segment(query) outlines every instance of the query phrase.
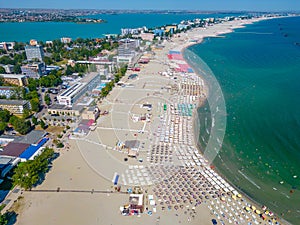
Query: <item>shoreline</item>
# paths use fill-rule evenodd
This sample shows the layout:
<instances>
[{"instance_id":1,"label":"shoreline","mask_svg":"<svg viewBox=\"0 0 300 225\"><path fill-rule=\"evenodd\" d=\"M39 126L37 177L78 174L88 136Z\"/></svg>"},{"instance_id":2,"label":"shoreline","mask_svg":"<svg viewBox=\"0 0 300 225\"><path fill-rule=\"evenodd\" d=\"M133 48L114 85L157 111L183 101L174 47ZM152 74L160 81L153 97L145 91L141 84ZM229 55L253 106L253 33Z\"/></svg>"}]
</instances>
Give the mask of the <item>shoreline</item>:
<instances>
[{"instance_id":1,"label":"shoreline","mask_svg":"<svg viewBox=\"0 0 300 225\"><path fill-rule=\"evenodd\" d=\"M266 20L283 18L286 17L292 17L290 16L286 16L282 17L272 17L255 19L238 24L228 29L230 30L220 31L215 34L211 35L204 35L195 43L191 43L185 46L180 50L182 55L183 55L184 60L189 64L189 60L184 57L185 53L188 49L190 47L194 45L202 44L205 39L208 38L223 38L222 34L228 34L233 32L237 29L245 28L248 25L262 21ZM263 204L262 204L258 201L252 198L233 183L224 175L223 175L217 167L213 168L217 173L220 176L227 182L234 187L234 189L241 193L248 200L259 209L260 209ZM193 110L198 110L199 108L203 107L205 102L207 102L207 99L209 95L209 91L210 91L208 87L207 82L203 77L202 75L197 73L198 76L204 81L206 89L206 98L202 101L204 102L199 102L196 109ZM281 216L277 215L278 219L285 224L291 225L291 223L287 221L283 218ZM198 120L198 113L193 113L193 121ZM203 154L203 153L197 143L195 141L195 145L198 150ZM197 28L194 30L201 30L201 28ZM195 69L191 66L193 70ZM196 141L196 136L195 139Z\"/></svg>"}]
</instances>

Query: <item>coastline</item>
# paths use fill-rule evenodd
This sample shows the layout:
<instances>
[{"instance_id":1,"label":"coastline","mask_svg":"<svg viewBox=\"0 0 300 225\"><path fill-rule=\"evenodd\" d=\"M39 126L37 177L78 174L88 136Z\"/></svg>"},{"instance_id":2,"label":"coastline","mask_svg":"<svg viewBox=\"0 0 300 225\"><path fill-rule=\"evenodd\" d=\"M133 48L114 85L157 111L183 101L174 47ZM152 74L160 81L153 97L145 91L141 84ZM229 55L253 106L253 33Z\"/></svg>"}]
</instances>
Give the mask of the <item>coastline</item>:
<instances>
[{"instance_id":1,"label":"coastline","mask_svg":"<svg viewBox=\"0 0 300 225\"><path fill-rule=\"evenodd\" d=\"M247 25L251 24L265 20L276 19L278 19L278 17L270 17L268 18L262 18L250 20L236 24L232 25L233 26L229 28L212 34L208 34L201 36L197 42L188 44L185 46L180 50L182 55L184 56L186 51L187 51L190 46L201 44L204 40L205 39L210 37L215 38L223 38L222 34L228 34L233 32L237 29L239 29L243 28ZM262 204L258 201L252 198L229 180L219 171L217 167L214 167L214 170L225 180L237 190L250 202L258 209L264 204ZM198 103L197 107L194 111L204 106L205 100L206 102L208 95L209 97L209 90L207 82L203 77L201 74L197 73L198 76L202 78L205 84L206 90L206 98L202 101ZM292 224L283 218L281 216L277 215L277 217L281 222L282 223L290 225ZM198 112L193 112L193 119L194 121L198 119L197 116ZM202 28L197 28L192 31L196 32L201 32ZM184 59L190 66L190 64L189 60L184 57ZM196 142L195 145L199 150L199 151L203 153L197 144ZM191 39L192 37L196 35L192 35ZM192 66L193 70L195 69Z\"/></svg>"},{"instance_id":2,"label":"coastline","mask_svg":"<svg viewBox=\"0 0 300 225\"><path fill-rule=\"evenodd\" d=\"M16 224L33 224L29 222L33 215L35 219L39 218L39 222L43 222L42 217L50 218L49 220L54 219L51 223L55 221L59 224L63 221L67 223L79 224L83 222L93 222L99 224L110 224L121 218L124 219L124 224L132 224L132 218L124 217L120 217L118 210L118 206L124 203L125 199L121 196L106 195L100 197L93 195L86 197L83 193L73 197L71 203L65 202L73 195L67 195L60 193L54 197L55 194L45 193L44 196L47 200L39 199L36 195L43 196L43 192L38 194L27 192L25 194L27 198L25 205L31 207L26 215L21 217L23 220ZM98 163L89 161L91 158L86 158L81 154L83 150L90 152L92 157L99 156L95 148L101 148L91 142L84 142L85 140L70 141L73 148L69 151L65 150L61 150L62 157L56 164L50 174L47 174L47 178L41 186L35 189L47 189L55 188L59 185L62 189L66 188L79 189L90 189L96 187L103 189L107 189L111 185L106 178L111 177L110 175L99 177L96 170L90 173L92 163ZM123 117L111 115L110 120L98 122L100 133L94 132L87 137L87 140L96 140L100 141L108 146L114 146L114 140L109 132L103 128L115 128L114 123L116 117L118 122ZM193 44L198 44L202 42L205 37L215 37L219 35L232 32L235 29L243 27L241 24L231 25L223 27L224 30L220 31L222 23L220 26L215 25L210 31L209 27L206 31L213 32L202 36L197 43L189 42L181 45L177 39L174 48L179 48L182 54L185 49ZM128 104L132 102L126 102L126 98L122 98L122 94L130 92L129 88L125 90L117 89L110 94L106 100L112 112L119 110L121 112L121 103ZM203 201L199 213L201 217L205 214L204 218L208 220L206 224L211 224L211 218L217 217L207 212L208 201ZM161 218L161 222L173 222L177 224L178 216L169 215L172 212L158 212ZM145 72L139 76L149 75L149 79L153 79L157 72L152 64L151 69L146 66L142 68ZM153 224L156 218L142 215L142 218L133 218L139 222L143 219L144 224ZM61 209L66 208L68 212L57 215L53 215L47 210L51 210L51 206ZM87 214L84 218L91 214L98 216L94 220L84 221L84 219L77 220L81 214ZM116 159L122 160L124 158L117 155L118 153L110 152L106 149L103 149L105 153L109 152L110 155ZM197 224L197 220L190 221L185 215L178 213L180 218L185 218L186 223ZM138 134L142 141L148 138L147 133L144 135ZM155 77L154 84L162 81L160 77ZM209 95L208 85L204 82L204 87L206 87L206 96ZM108 160L106 167L113 170L113 167ZM195 29L190 35L198 35L199 30ZM98 218L99 210L105 215L101 219ZM136 125L129 124L137 130L141 128ZM143 78L139 80L131 82L137 85ZM40 216L35 215L43 210L45 210ZM93 207L93 212L89 212L89 207ZM113 218L113 222L106 217L117 217ZM172 46L169 45L167 50L172 50ZM192 113L193 121L195 118L195 112ZM163 52L159 57L166 57ZM197 107L202 107L199 101ZM253 201L249 199L250 203L255 205ZM53 209L54 213L57 213L57 209ZM201 74L196 74L203 80L201 76ZM120 132L117 137L124 134ZM162 98L168 99L163 94ZM85 208L81 204L89 206ZM129 112L133 111L135 109L130 109ZM76 205L80 206L76 210ZM168 215L170 219L165 219ZM101 201L101 207L98 206ZM163 58L159 59L163 62ZM105 140L110 138L113 140ZM50 217L46 215L50 213ZM150 87L147 91L150 92ZM73 217L71 213L75 214ZM88 154L86 151L84 154ZM62 204L57 203L63 202Z\"/></svg>"}]
</instances>

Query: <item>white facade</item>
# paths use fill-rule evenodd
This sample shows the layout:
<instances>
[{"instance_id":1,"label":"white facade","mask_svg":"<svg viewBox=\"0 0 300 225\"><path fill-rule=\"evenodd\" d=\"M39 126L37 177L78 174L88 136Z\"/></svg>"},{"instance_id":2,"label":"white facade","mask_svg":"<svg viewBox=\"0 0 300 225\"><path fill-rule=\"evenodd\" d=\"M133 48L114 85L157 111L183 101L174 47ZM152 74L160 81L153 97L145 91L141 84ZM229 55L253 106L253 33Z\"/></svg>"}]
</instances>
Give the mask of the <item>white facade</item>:
<instances>
[{"instance_id":1,"label":"white facade","mask_svg":"<svg viewBox=\"0 0 300 225\"><path fill-rule=\"evenodd\" d=\"M58 103L61 105L65 105L69 107L72 107L73 105L82 95L88 91L92 91L96 86L100 84L100 75L96 73L91 73L82 79L82 82L77 82L63 92L59 95L57 97Z\"/></svg>"},{"instance_id":2,"label":"white facade","mask_svg":"<svg viewBox=\"0 0 300 225\"><path fill-rule=\"evenodd\" d=\"M76 83L62 93L58 96L57 97L58 103L61 105L65 105L69 107L72 107L72 105L77 99L75 100L74 98L79 95L81 96L80 94L84 88L86 84L87 83L78 83L80 82Z\"/></svg>"}]
</instances>

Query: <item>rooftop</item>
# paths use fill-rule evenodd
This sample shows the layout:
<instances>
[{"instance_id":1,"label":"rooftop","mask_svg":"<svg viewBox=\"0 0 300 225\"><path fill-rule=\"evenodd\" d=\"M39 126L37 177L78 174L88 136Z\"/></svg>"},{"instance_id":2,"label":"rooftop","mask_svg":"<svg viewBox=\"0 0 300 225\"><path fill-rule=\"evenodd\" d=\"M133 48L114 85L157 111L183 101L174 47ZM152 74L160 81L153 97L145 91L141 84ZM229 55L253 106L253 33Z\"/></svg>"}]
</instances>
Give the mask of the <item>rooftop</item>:
<instances>
[{"instance_id":1,"label":"rooftop","mask_svg":"<svg viewBox=\"0 0 300 225\"><path fill-rule=\"evenodd\" d=\"M98 75L100 74L96 72L92 72L87 74L79 81L82 82L89 83L90 81Z\"/></svg>"},{"instance_id":2,"label":"rooftop","mask_svg":"<svg viewBox=\"0 0 300 225\"><path fill-rule=\"evenodd\" d=\"M38 130L32 130L32 131L24 136L20 136L23 138L18 142L22 143L31 144L35 144L39 142L47 133L46 131Z\"/></svg>"},{"instance_id":3,"label":"rooftop","mask_svg":"<svg viewBox=\"0 0 300 225\"><path fill-rule=\"evenodd\" d=\"M78 92L84 87L85 83L80 83L78 82L76 83L66 90L59 95L61 97L71 97L73 96Z\"/></svg>"},{"instance_id":4,"label":"rooftop","mask_svg":"<svg viewBox=\"0 0 300 225\"><path fill-rule=\"evenodd\" d=\"M50 138L43 138L42 140L37 143L37 145L32 145L27 148L20 156L20 158L25 158L27 160L31 158L34 154L35 152L39 150L39 148L43 146L49 139Z\"/></svg>"},{"instance_id":5,"label":"rooftop","mask_svg":"<svg viewBox=\"0 0 300 225\"><path fill-rule=\"evenodd\" d=\"M130 194L129 200L130 204L135 205L143 205L143 194Z\"/></svg>"},{"instance_id":6,"label":"rooftop","mask_svg":"<svg viewBox=\"0 0 300 225\"><path fill-rule=\"evenodd\" d=\"M0 99L0 105L23 105L27 103L29 101L23 100L12 100Z\"/></svg>"},{"instance_id":7,"label":"rooftop","mask_svg":"<svg viewBox=\"0 0 300 225\"><path fill-rule=\"evenodd\" d=\"M125 148L131 148L129 149L137 148L135 149L139 148L140 144L140 141L136 140L128 140L126 141L125 142Z\"/></svg>"},{"instance_id":8,"label":"rooftop","mask_svg":"<svg viewBox=\"0 0 300 225\"><path fill-rule=\"evenodd\" d=\"M0 74L0 76L2 76L4 78L20 79L26 77L25 75L19 74Z\"/></svg>"},{"instance_id":9,"label":"rooftop","mask_svg":"<svg viewBox=\"0 0 300 225\"><path fill-rule=\"evenodd\" d=\"M84 105L78 105L76 104L72 106L72 108L69 107L65 105L55 104L52 105L47 109L52 110L75 110L82 111L84 109Z\"/></svg>"},{"instance_id":10,"label":"rooftop","mask_svg":"<svg viewBox=\"0 0 300 225\"><path fill-rule=\"evenodd\" d=\"M1 169L7 165L8 163L12 162L15 158L16 157L4 156L0 156L0 169Z\"/></svg>"},{"instance_id":11,"label":"rooftop","mask_svg":"<svg viewBox=\"0 0 300 225\"><path fill-rule=\"evenodd\" d=\"M37 130L32 130L31 132L23 136L11 135L2 135L1 134L0 139L13 139L13 142L16 143L34 144L35 144L43 138L47 133L48 132Z\"/></svg>"},{"instance_id":12,"label":"rooftop","mask_svg":"<svg viewBox=\"0 0 300 225\"><path fill-rule=\"evenodd\" d=\"M16 87L8 86L0 86L0 89L3 90L11 90L15 88Z\"/></svg>"},{"instance_id":13,"label":"rooftop","mask_svg":"<svg viewBox=\"0 0 300 225\"><path fill-rule=\"evenodd\" d=\"M7 146L6 145L1 153L0 151L0 155L11 156L15 157L19 157L30 145L31 144L20 143L10 142Z\"/></svg>"}]
</instances>

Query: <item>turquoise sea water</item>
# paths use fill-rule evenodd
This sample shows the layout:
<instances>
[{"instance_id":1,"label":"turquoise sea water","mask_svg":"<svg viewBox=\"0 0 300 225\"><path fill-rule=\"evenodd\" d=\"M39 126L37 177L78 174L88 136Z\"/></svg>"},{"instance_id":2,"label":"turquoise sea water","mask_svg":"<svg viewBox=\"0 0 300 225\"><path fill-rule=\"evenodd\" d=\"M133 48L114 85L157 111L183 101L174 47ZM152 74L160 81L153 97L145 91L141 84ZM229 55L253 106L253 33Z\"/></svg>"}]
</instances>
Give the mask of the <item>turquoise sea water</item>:
<instances>
[{"instance_id":1,"label":"turquoise sea water","mask_svg":"<svg viewBox=\"0 0 300 225\"><path fill-rule=\"evenodd\" d=\"M119 14L113 15L109 14L95 15L90 17L95 18L100 18L106 20L108 23L88 24L81 24L61 22L43 22L39 23L35 22L15 23L0 23L0 41L18 41L27 42L31 39L34 39L42 41L58 39L65 36L70 37L74 39L79 37L84 38L90 38L103 37L104 34L118 34L121 32L121 28L134 28L146 26L150 28L167 24L178 23L183 20L198 18L217 17L222 18L226 16L238 15L240 14L155 14Z\"/></svg>"},{"instance_id":2,"label":"turquoise sea water","mask_svg":"<svg viewBox=\"0 0 300 225\"><path fill-rule=\"evenodd\" d=\"M231 182L249 196L261 204L265 204L287 220L295 224L300 224L300 92L300 43L300 26L300 17L268 20L253 24L226 35L225 38L207 38L202 44L193 46L188 49L200 56L213 72L222 89L226 104L227 126L223 144L220 153L215 159L213 163L222 174ZM208 115L209 104L199 109L201 130L199 141L200 148L205 150L205 141L208 135L204 131L202 118ZM206 126L211 130L211 123Z\"/></svg>"}]
</instances>

